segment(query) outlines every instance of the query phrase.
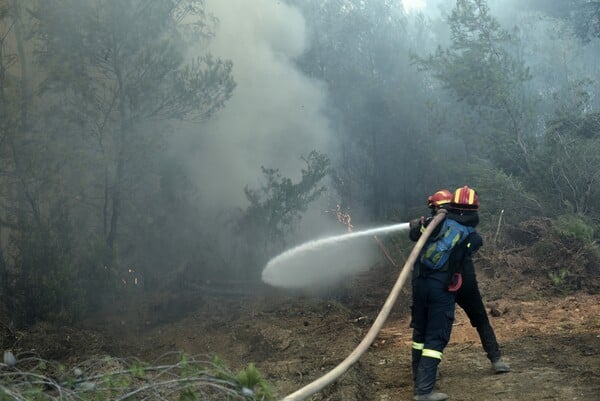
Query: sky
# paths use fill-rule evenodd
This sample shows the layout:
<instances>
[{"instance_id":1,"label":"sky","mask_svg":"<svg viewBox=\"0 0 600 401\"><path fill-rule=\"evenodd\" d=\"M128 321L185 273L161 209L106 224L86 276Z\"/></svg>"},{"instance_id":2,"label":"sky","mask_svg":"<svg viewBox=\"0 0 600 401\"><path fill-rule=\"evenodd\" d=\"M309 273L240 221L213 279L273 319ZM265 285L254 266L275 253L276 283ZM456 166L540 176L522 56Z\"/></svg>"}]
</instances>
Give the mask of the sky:
<instances>
[{"instance_id":1,"label":"sky","mask_svg":"<svg viewBox=\"0 0 600 401\"><path fill-rule=\"evenodd\" d=\"M402 0L402 2L405 12L409 13L423 10L426 6L426 0Z\"/></svg>"}]
</instances>

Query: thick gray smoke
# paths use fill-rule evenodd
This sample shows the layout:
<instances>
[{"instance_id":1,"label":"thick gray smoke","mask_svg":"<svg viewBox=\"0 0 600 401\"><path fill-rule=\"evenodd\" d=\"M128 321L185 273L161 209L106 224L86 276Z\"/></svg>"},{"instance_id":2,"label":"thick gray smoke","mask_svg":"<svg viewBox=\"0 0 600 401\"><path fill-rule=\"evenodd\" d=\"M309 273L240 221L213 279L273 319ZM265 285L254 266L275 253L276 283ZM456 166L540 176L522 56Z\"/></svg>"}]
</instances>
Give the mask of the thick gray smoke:
<instances>
[{"instance_id":1,"label":"thick gray smoke","mask_svg":"<svg viewBox=\"0 0 600 401\"><path fill-rule=\"evenodd\" d=\"M216 34L208 49L213 55L234 61L233 73L237 86L232 97L214 119L202 128L200 148L192 163L193 174L202 187L203 202L221 207L227 207L244 205L243 186L257 187L261 176L260 166L280 169L283 175L295 178L303 164L299 157L314 149L325 153L330 136L327 118L322 113L327 98L323 86L303 75L294 65L294 60L304 52L308 43L304 18L298 10L276 0L207 0L206 11L218 18Z\"/></svg>"},{"instance_id":2,"label":"thick gray smoke","mask_svg":"<svg viewBox=\"0 0 600 401\"><path fill-rule=\"evenodd\" d=\"M234 208L245 208L248 204L243 190L245 186L256 189L264 182L260 166L279 169L282 175L297 180L305 163L300 159L314 149L326 154L333 137L324 111L327 101L326 88L322 83L309 78L296 67L295 62L308 48L308 34L304 18L299 10L277 0L206 0L206 13L217 18L215 34L207 49L213 56L233 61L233 75L237 85L232 97L214 118L200 128L196 127L188 139L194 142L195 146L186 145L178 150L189 161L190 177L201 189L201 205L207 224L211 229L209 235L216 239L212 248L226 259L232 248L232 239L222 220L216 221L214 216L225 216ZM347 228L333 219L323 217L323 211L328 207L329 199L320 199L305 217L297 231L298 237L290 240L292 244L317 237L324 233L343 232ZM367 266L374 258L372 241L363 241L354 245L352 262ZM319 263L328 263L330 273L338 271L334 276L339 278L339 265L348 265L350 251L340 254L338 249L333 258L323 254ZM232 261L241 266L245 261Z\"/></svg>"}]
</instances>

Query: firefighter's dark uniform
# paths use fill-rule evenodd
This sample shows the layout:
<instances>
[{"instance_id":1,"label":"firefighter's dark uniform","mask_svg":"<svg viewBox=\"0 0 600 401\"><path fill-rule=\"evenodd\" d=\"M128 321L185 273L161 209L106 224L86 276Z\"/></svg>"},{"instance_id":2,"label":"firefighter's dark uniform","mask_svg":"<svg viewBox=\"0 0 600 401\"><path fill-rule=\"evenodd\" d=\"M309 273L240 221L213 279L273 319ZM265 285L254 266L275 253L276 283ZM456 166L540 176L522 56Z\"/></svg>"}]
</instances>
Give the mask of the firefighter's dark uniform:
<instances>
[{"instance_id":1,"label":"firefighter's dark uniform","mask_svg":"<svg viewBox=\"0 0 600 401\"><path fill-rule=\"evenodd\" d=\"M457 264L454 260L457 255L464 255L465 251L458 251L467 246L463 240L453 249L446 267L438 270L430 269L418 260L414 266L412 284L413 298L411 326L413 330L412 365L414 384L414 392L416 396L431 393L435 384L437 369L442 357L443 351L449 340L454 319L455 292L448 291L449 275L448 267ZM417 240L420 235L420 227L415 229L413 224L409 233L410 239ZM430 238L435 239L440 231L436 228ZM442 226L441 222L438 227Z\"/></svg>"},{"instance_id":2,"label":"firefighter's dark uniform","mask_svg":"<svg viewBox=\"0 0 600 401\"><path fill-rule=\"evenodd\" d=\"M462 285L456 293L456 302L465 312L469 318L472 326L476 328L480 337L481 342L489 360L493 363L501 359L501 354L497 340L493 329L490 323L478 286L475 269L472 258L472 253L478 249L483 243L480 236L475 237L469 237L466 242L468 246L460 249L466 250L464 257L458 257L456 260L461 262L457 268L462 275L463 280ZM447 217L452 219L466 226L475 227L479 221L477 212L456 213L449 210Z\"/></svg>"},{"instance_id":3,"label":"firefighter's dark uniform","mask_svg":"<svg viewBox=\"0 0 600 401\"><path fill-rule=\"evenodd\" d=\"M472 258L472 254L483 245L483 239L476 233L472 233L465 241L464 246L457 248L451 260L452 264L450 268L452 272L458 272L462 274L462 285L456 293L456 302L466 313L472 325L478 332L482 346L492 364L501 360L501 352L493 329L490 323L478 286L475 269ZM476 227L479 222L478 212L474 211L466 211L462 212L449 210L446 217L454 220L466 226ZM421 225L412 224L409 234L411 240L417 241L421 233ZM503 369L497 372L507 371Z\"/></svg>"}]
</instances>

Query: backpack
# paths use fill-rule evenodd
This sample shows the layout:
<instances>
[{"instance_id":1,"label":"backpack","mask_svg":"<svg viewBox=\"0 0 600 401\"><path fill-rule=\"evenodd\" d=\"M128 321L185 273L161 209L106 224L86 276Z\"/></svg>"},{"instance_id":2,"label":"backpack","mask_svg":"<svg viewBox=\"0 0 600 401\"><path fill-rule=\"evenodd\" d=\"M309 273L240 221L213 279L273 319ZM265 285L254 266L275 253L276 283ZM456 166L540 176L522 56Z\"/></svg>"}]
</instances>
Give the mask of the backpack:
<instances>
[{"instance_id":1,"label":"backpack","mask_svg":"<svg viewBox=\"0 0 600 401\"><path fill-rule=\"evenodd\" d=\"M425 266L434 270L440 270L446 265L453 249L459 244L466 239L469 234L475 231L475 228L463 225L453 220L446 218L442 224L439 234L434 238L427 241L421 253L420 262Z\"/></svg>"}]
</instances>

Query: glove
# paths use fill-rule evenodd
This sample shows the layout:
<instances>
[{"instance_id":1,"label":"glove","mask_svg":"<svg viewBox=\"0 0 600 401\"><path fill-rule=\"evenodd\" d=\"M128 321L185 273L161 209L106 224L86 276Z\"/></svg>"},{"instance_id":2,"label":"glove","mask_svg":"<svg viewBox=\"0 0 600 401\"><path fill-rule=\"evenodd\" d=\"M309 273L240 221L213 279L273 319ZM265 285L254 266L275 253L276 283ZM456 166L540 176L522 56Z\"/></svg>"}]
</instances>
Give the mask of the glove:
<instances>
[{"instance_id":1,"label":"glove","mask_svg":"<svg viewBox=\"0 0 600 401\"><path fill-rule=\"evenodd\" d=\"M421 235L424 230L425 219L424 215L419 218L415 219L409 221L409 238L413 241L418 241Z\"/></svg>"},{"instance_id":2,"label":"glove","mask_svg":"<svg viewBox=\"0 0 600 401\"><path fill-rule=\"evenodd\" d=\"M473 232L469 234L465 240L466 245L468 254L471 255L477 251L482 245L483 247L483 240L479 233L475 232Z\"/></svg>"},{"instance_id":3,"label":"glove","mask_svg":"<svg viewBox=\"0 0 600 401\"><path fill-rule=\"evenodd\" d=\"M425 217L423 216L419 217L421 218L414 219L409 221L409 227L410 229L419 228L425 224Z\"/></svg>"}]
</instances>

